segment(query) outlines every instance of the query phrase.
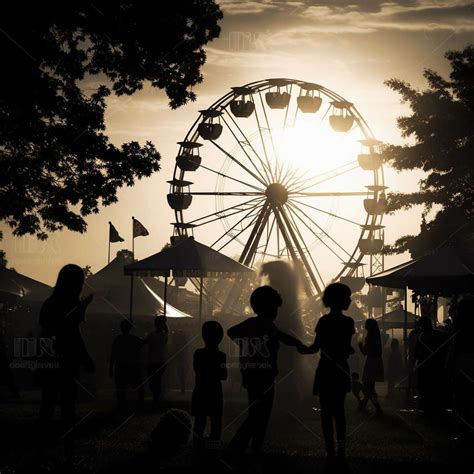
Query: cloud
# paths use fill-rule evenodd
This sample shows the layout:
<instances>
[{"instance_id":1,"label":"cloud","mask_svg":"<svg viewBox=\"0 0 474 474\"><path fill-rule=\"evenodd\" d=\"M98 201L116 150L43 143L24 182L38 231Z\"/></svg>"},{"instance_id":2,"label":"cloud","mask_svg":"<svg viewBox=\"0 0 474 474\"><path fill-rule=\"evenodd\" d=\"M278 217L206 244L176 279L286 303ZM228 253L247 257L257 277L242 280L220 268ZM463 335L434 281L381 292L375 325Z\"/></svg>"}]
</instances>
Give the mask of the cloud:
<instances>
[{"instance_id":1,"label":"cloud","mask_svg":"<svg viewBox=\"0 0 474 474\"><path fill-rule=\"evenodd\" d=\"M364 12L379 12L383 6L392 3L401 6L411 6L416 4L418 0L400 0L396 2L388 2L385 0L380 1L376 0L361 0L363 1L346 0L318 1L308 0L304 2L306 6L325 6L340 10L347 9L354 11L354 10Z\"/></svg>"},{"instance_id":2,"label":"cloud","mask_svg":"<svg viewBox=\"0 0 474 474\"><path fill-rule=\"evenodd\" d=\"M221 5L225 14L225 20L228 25L246 25L250 31L257 30L287 31L296 34L303 29L317 33L370 33L381 30L402 30L421 31L446 30L459 32L474 31L474 3L463 0L440 1L436 0L401 0L392 2L373 0L356 1L352 0L337 0L325 1L307 0L300 2L288 2L264 0L250 2L226 0Z\"/></svg>"},{"instance_id":3,"label":"cloud","mask_svg":"<svg viewBox=\"0 0 474 474\"><path fill-rule=\"evenodd\" d=\"M277 4L282 2L256 1L241 1L225 0L221 0L219 3L221 8L226 15L246 15L257 14L280 8Z\"/></svg>"}]
</instances>

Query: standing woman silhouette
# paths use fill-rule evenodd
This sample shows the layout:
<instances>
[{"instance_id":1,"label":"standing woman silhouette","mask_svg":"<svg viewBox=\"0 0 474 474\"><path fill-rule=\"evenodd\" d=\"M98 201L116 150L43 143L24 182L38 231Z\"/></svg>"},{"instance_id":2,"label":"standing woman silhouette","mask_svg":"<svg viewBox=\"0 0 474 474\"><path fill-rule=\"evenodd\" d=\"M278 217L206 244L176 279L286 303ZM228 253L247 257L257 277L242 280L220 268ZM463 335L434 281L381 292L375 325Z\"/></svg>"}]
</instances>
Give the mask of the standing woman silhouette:
<instances>
[{"instance_id":1,"label":"standing woman silhouette","mask_svg":"<svg viewBox=\"0 0 474 474\"><path fill-rule=\"evenodd\" d=\"M365 323L365 328L368 334L363 342L359 342L359 347L363 355L366 356L362 380L363 384L363 391L364 397L360 404L361 409L365 408L369 400L372 402L378 415L382 412L378 399L375 387L375 382L384 382L384 369L382 357L382 347L380 331L376 319L367 319Z\"/></svg>"},{"instance_id":2,"label":"standing woman silhouette","mask_svg":"<svg viewBox=\"0 0 474 474\"><path fill-rule=\"evenodd\" d=\"M92 294L81 300L80 296L84 281L84 272L78 265L68 264L60 270L53 293L43 304L40 312L41 342L42 352L40 370L40 381L42 392L40 412L40 421L44 423L50 421L53 415L56 404L60 403L63 421L66 429L73 426L75 419L75 407L77 386L79 382L80 365L90 372L95 370L94 364L87 351L81 335L79 325L83 322L86 309L93 298Z\"/></svg>"},{"instance_id":3,"label":"standing woman silhouette","mask_svg":"<svg viewBox=\"0 0 474 474\"><path fill-rule=\"evenodd\" d=\"M340 283L333 283L326 288L322 299L324 306L330 308L330 312L320 318L315 329L316 335L314 342L311 346L298 349L301 354L312 354L320 351L321 355L315 376L313 393L319 396L321 412L321 421L325 442L328 460L345 459L346 422L344 408L346 393L351 391L351 381L348 358L354 351L351 345L352 336L355 332L353 319L343 314L342 311L347 310L351 303L351 291L349 287ZM337 450L335 446L333 422L335 422L337 441Z\"/></svg>"}]
</instances>

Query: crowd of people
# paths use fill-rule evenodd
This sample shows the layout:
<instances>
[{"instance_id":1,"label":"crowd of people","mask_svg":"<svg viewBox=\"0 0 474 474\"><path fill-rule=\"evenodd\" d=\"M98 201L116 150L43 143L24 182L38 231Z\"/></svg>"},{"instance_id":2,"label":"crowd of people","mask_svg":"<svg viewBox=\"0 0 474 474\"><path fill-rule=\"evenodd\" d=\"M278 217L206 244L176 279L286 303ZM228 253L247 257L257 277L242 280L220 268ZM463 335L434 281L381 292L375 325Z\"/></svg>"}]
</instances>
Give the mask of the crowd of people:
<instances>
[{"instance_id":1,"label":"crowd of people","mask_svg":"<svg viewBox=\"0 0 474 474\"><path fill-rule=\"evenodd\" d=\"M278 292L269 286L258 287L251 295L250 304L255 314L227 330L227 336L237 344L242 386L248 393L248 407L246 417L229 443L229 450L238 458L242 458L249 446L254 454L261 455L275 395L280 343L292 347L301 355L320 353L314 377L313 394L319 397L322 430L328 459L336 461L345 459L346 429L345 400L350 391L355 396L360 410L366 410L369 404L373 405L376 414L383 414L376 388L377 382L387 381L387 399L394 399L400 386L413 387L415 376L417 391L425 414L438 413L449 406L454 407L463 436L472 436L474 388L474 349L472 342L474 331L474 300L468 296L460 302L449 330L438 331L429 317L422 317L409 337L408 372L405 368L398 338L391 338L387 355L383 353L383 341L376 319L367 319L365 323L365 337L354 344L355 326L353 319L343 313L351 306L351 289L340 283L333 283L325 289L322 302L329 312L318 319L313 343L307 346L297 338L280 330L276 322L282 299ZM74 425L76 396L81 366L85 371L93 372L95 367L81 335L80 326L92 297L80 298L85 276L80 267L70 264L61 269L53 293L43 305L40 314L41 337L44 341L39 372L42 395L39 421L47 427L59 402L63 421L70 426ZM151 389L154 410L161 411L162 381L170 355L166 351L169 335L166 317L157 316L154 329L144 340L133 334L133 322L125 319L120 324L121 333L113 341L109 364L109 375L115 382L118 411L125 409L127 390L136 393L138 407L143 406L145 385ZM191 414L194 418L193 435L194 445L199 449L206 439L217 441L221 440L224 393L221 385L228 377L227 355L218 347L225 336L220 322L206 321L201 327L203 346L194 352L193 361L195 383L191 401ZM350 359L357 351L364 356L362 375L350 369ZM208 419L210 423L209 437L204 436Z\"/></svg>"}]
</instances>

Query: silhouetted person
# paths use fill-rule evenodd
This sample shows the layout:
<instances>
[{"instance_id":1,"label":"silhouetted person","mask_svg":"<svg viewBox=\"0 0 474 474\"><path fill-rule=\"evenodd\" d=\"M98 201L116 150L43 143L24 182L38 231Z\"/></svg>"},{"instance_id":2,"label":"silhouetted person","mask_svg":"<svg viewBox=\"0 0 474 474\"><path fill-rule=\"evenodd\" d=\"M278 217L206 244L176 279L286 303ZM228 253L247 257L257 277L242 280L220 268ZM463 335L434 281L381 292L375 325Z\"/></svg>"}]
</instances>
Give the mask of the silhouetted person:
<instances>
[{"instance_id":1,"label":"silhouetted person","mask_svg":"<svg viewBox=\"0 0 474 474\"><path fill-rule=\"evenodd\" d=\"M4 332L3 327L0 331L0 385L5 385L9 389L11 393L14 398L19 398L19 393L15 381L14 375L12 370L10 366L10 360L7 353L7 346L5 340Z\"/></svg>"},{"instance_id":2,"label":"silhouetted person","mask_svg":"<svg viewBox=\"0 0 474 474\"><path fill-rule=\"evenodd\" d=\"M382 347L380 331L376 319L367 319L365 323L365 327L367 334L364 341L359 343L359 347L362 354L366 356L362 378L363 386L363 391L364 397L360 404L360 408L364 409L369 401L373 404L378 414L382 412L378 399L377 393L375 387L376 382L384 382L384 369L382 357Z\"/></svg>"},{"instance_id":3,"label":"silhouetted person","mask_svg":"<svg viewBox=\"0 0 474 474\"><path fill-rule=\"evenodd\" d=\"M161 395L162 385L162 379L167 363L167 353L166 348L168 341L168 328L166 318L165 316L159 316L155 318L154 323L155 328L153 332L148 335L145 340L145 344L147 345L147 367L149 383L153 398L153 409L158 409Z\"/></svg>"},{"instance_id":4,"label":"silhouetted person","mask_svg":"<svg viewBox=\"0 0 474 474\"><path fill-rule=\"evenodd\" d=\"M346 423L344 405L346 394L351 391L351 378L348 361L349 357L354 351L351 345L351 340L355 330L353 319L342 313L349 308L351 301L351 291L349 287L340 283L333 283L325 289L322 300L325 307L330 308L330 312L319 319L315 329L316 336L312 345L298 350L304 354L312 354L320 351L320 360L316 370L313 393L319 396L321 412L321 420L328 460L332 461L337 455L338 459L345 459ZM337 449L335 445L333 421L336 427Z\"/></svg>"},{"instance_id":5,"label":"silhouetted person","mask_svg":"<svg viewBox=\"0 0 474 474\"><path fill-rule=\"evenodd\" d=\"M143 404L144 394L142 364L142 356L143 340L131 333L133 326L132 322L128 320L123 320L120 324L121 334L117 336L113 342L112 347L109 368L109 375L115 379L117 402L118 411L122 411L125 407L127 391L130 388L137 392L138 402L139 409Z\"/></svg>"},{"instance_id":6,"label":"silhouetted person","mask_svg":"<svg viewBox=\"0 0 474 474\"><path fill-rule=\"evenodd\" d=\"M425 316L420 318L420 326L421 332L418 338L414 353L415 358L418 384L418 388L424 413L428 415L441 411L444 407L445 399L446 366L447 348L444 344L446 340L446 336L440 331L434 329L432 321L429 317Z\"/></svg>"},{"instance_id":7,"label":"silhouetted person","mask_svg":"<svg viewBox=\"0 0 474 474\"><path fill-rule=\"evenodd\" d=\"M359 373L355 372L352 372L351 377L351 391L354 396L357 400L359 403L361 400L362 387L363 388L361 381L360 383L360 378Z\"/></svg>"},{"instance_id":8,"label":"silhouetted person","mask_svg":"<svg viewBox=\"0 0 474 474\"><path fill-rule=\"evenodd\" d=\"M192 397L192 409L191 414L195 417L194 428L194 441L196 446L202 442L207 419L209 416L211 429L209 438L213 440L220 440L222 428L223 400L222 385L222 381L227 379L226 355L219 350L219 345L223 338L223 328L217 321L206 321L202 327L202 337L206 347L195 350L193 358L193 364L195 375L195 386Z\"/></svg>"},{"instance_id":9,"label":"silhouetted person","mask_svg":"<svg viewBox=\"0 0 474 474\"><path fill-rule=\"evenodd\" d=\"M69 429L75 424L75 408L77 387L79 383L79 374L81 365L89 372L94 372L95 368L92 360L87 351L80 332L80 325L84 320L86 308L92 300L92 294L81 300L80 296L84 281L84 272L78 265L68 264L60 270L53 293L42 305L39 321L41 329L41 336L40 340L42 349L40 376L42 395L40 411L40 421L46 422L52 419L56 402L60 402L63 420Z\"/></svg>"},{"instance_id":10,"label":"silhouetted person","mask_svg":"<svg viewBox=\"0 0 474 474\"><path fill-rule=\"evenodd\" d=\"M459 302L456 314L453 318L454 334L453 343L451 349L450 363L454 390L454 403L459 434L462 442L471 442L474 435L474 342L474 298L472 297L465 297Z\"/></svg>"},{"instance_id":11,"label":"silhouetted person","mask_svg":"<svg viewBox=\"0 0 474 474\"><path fill-rule=\"evenodd\" d=\"M189 369L190 361L190 356L188 347L188 342L185 331L181 329L177 329L175 333L173 338L174 352L176 354L175 359L176 372L179 388L182 394L184 394L186 389L186 383Z\"/></svg>"},{"instance_id":12,"label":"silhouetted person","mask_svg":"<svg viewBox=\"0 0 474 474\"><path fill-rule=\"evenodd\" d=\"M408 383L409 389L407 394L407 398L412 390L412 392L416 391L418 384L417 376L417 372L415 368L416 363L415 356L415 348L419 337L421 333L420 322L420 318L416 317L414 325L414 329L408 334L408 339L407 343L408 349L408 365L407 369L408 373Z\"/></svg>"},{"instance_id":13,"label":"silhouetted person","mask_svg":"<svg viewBox=\"0 0 474 474\"><path fill-rule=\"evenodd\" d=\"M243 455L250 441L253 454L261 453L274 399L274 382L278 372L277 359L280 342L290 346L302 346L301 342L295 338L279 330L274 323L282 300L278 292L269 286L263 286L254 290L250 298L250 305L257 316L249 318L237 325L230 328L227 333L229 337L239 344L240 352L240 366L242 378L242 385L248 390L248 401L249 405L247 417L237 431L230 444L230 448Z\"/></svg>"},{"instance_id":14,"label":"silhouetted person","mask_svg":"<svg viewBox=\"0 0 474 474\"><path fill-rule=\"evenodd\" d=\"M403 374L403 366L402 353L401 355L399 340L395 338L391 340L391 341L387 364L387 398L392 399L395 397L395 388L402 378Z\"/></svg>"}]
</instances>

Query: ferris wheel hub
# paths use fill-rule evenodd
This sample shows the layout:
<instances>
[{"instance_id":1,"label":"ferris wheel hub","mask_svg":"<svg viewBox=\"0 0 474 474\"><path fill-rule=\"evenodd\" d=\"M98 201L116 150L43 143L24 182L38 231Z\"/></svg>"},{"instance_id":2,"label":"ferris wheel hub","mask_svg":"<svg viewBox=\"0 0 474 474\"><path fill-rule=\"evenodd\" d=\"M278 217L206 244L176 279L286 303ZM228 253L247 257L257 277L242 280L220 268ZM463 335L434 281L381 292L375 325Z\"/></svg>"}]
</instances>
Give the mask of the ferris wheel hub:
<instances>
[{"instance_id":1,"label":"ferris wheel hub","mask_svg":"<svg viewBox=\"0 0 474 474\"><path fill-rule=\"evenodd\" d=\"M278 183L271 183L266 189L265 194L269 202L273 205L282 205L286 203L288 199L288 192L286 188L282 184Z\"/></svg>"}]
</instances>

